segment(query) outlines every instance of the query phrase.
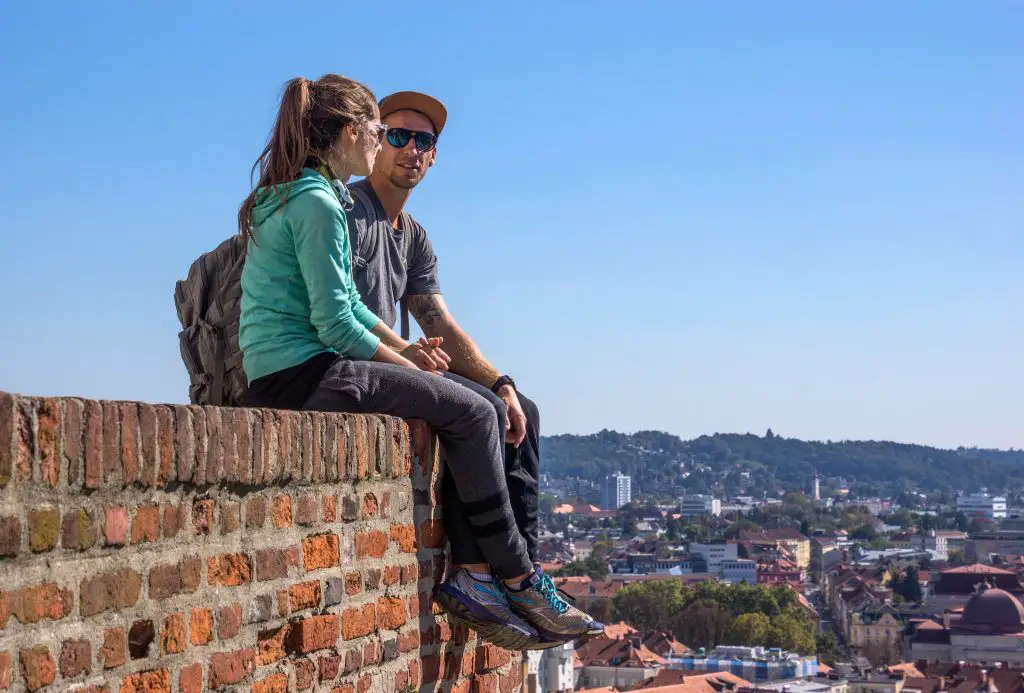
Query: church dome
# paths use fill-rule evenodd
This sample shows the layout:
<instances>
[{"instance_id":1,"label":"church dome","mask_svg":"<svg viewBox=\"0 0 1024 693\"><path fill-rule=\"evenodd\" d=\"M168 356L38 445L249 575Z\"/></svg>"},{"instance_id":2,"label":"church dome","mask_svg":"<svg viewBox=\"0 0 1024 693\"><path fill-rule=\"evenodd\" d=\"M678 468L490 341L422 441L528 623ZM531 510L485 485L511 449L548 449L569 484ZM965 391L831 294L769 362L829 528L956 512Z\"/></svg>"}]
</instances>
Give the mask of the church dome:
<instances>
[{"instance_id":1,"label":"church dome","mask_svg":"<svg viewBox=\"0 0 1024 693\"><path fill-rule=\"evenodd\" d=\"M1002 633L1015 633L1024 632L1024 606L1018 598L1006 591L983 585L966 603L960 623L961 627L984 629Z\"/></svg>"}]
</instances>

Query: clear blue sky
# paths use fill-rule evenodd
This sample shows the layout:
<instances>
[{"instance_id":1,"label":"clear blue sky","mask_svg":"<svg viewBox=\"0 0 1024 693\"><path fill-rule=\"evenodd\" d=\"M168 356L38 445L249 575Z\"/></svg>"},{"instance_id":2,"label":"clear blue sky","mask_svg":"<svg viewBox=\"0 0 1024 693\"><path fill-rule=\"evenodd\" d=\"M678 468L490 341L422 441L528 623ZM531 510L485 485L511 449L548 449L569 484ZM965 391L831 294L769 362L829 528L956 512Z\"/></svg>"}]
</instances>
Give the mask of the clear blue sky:
<instances>
[{"instance_id":1,"label":"clear blue sky","mask_svg":"<svg viewBox=\"0 0 1024 693\"><path fill-rule=\"evenodd\" d=\"M541 404L545 433L661 429L687 437L714 432L752 432L820 439L877 438L942 445L1024 446L1024 277L1024 46L1024 4L1009 2L666 2L454 3L315 3L193 2L3 3L0 7L0 59L3 69L0 183L0 389L29 393L180 402L188 398L171 291L194 258L230 234L252 162L263 145L285 79L337 71L367 82L379 95L407 88L429 91L446 102L452 114L434 168L412 199L411 210L428 229L440 258L442 285L454 312L492 359Z\"/></svg>"}]
</instances>

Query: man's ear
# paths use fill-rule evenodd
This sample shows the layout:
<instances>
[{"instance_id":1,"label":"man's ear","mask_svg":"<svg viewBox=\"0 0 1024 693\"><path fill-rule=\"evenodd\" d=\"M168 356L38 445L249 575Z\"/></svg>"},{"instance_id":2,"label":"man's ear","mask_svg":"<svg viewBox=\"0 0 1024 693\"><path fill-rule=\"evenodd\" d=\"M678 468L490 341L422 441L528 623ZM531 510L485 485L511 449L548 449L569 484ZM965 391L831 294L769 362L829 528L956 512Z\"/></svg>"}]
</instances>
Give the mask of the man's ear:
<instances>
[{"instance_id":1,"label":"man's ear","mask_svg":"<svg viewBox=\"0 0 1024 693\"><path fill-rule=\"evenodd\" d=\"M435 144L434 150L433 148L430 153L430 157L428 163L428 167L432 167L436 161L436 158L438 149Z\"/></svg>"}]
</instances>

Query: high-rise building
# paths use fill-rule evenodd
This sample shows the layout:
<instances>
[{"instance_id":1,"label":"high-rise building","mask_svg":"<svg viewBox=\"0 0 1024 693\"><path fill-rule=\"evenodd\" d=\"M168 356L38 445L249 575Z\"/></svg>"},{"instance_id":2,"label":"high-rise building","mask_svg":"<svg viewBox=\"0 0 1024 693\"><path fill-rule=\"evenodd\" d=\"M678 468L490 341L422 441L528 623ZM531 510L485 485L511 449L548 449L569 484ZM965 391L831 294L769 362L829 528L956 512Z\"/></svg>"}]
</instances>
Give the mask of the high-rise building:
<instances>
[{"instance_id":1,"label":"high-rise building","mask_svg":"<svg viewBox=\"0 0 1024 693\"><path fill-rule=\"evenodd\" d=\"M629 505L632 499L631 488L631 477L620 473L616 473L605 478L602 485L601 498L602 508L609 510L617 510L625 505Z\"/></svg>"},{"instance_id":2,"label":"high-rise building","mask_svg":"<svg viewBox=\"0 0 1024 693\"><path fill-rule=\"evenodd\" d=\"M820 480L816 471L815 474L813 484L813 497L815 501L820 501Z\"/></svg>"}]
</instances>

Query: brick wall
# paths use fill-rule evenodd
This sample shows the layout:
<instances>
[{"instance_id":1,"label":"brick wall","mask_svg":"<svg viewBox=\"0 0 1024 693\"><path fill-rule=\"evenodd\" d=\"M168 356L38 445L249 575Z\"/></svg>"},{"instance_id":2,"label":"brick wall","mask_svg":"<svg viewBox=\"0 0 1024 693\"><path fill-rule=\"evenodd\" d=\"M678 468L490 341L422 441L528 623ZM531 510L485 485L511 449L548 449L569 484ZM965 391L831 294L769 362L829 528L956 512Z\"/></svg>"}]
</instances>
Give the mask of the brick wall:
<instances>
[{"instance_id":1,"label":"brick wall","mask_svg":"<svg viewBox=\"0 0 1024 693\"><path fill-rule=\"evenodd\" d=\"M21 397L0 392L0 690L181 691L223 690L280 691L318 690L357 693L444 689L509 693L522 688L521 656L476 642L474 634L451 628L444 617L435 615L428 594L444 570L444 536L436 503L439 481L435 440L423 423L379 417Z\"/></svg>"}]
</instances>

